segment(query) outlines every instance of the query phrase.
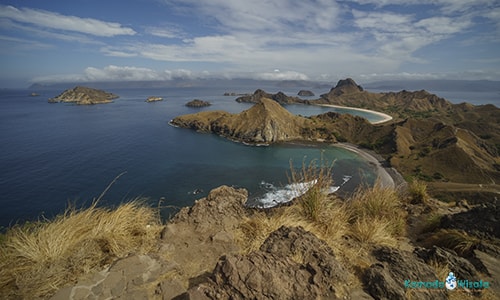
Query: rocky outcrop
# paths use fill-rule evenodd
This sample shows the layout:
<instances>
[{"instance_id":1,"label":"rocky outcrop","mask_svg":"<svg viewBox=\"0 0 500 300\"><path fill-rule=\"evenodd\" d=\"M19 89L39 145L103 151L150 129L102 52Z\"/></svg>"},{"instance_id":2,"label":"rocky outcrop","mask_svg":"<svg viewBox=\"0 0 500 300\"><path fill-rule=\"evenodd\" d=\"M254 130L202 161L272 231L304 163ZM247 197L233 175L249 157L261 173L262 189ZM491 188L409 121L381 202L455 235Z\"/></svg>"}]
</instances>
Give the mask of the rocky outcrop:
<instances>
[{"instance_id":1,"label":"rocky outcrop","mask_svg":"<svg viewBox=\"0 0 500 300\"><path fill-rule=\"evenodd\" d=\"M155 96L151 96L149 97L144 101L149 103L151 102L154 102L163 101L163 98L161 97Z\"/></svg>"},{"instance_id":2,"label":"rocky outcrop","mask_svg":"<svg viewBox=\"0 0 500 300\"><path fill-rule=\"evenodd\" d=\"M412 291L411 286L411 282L436 282L436 280L444 281L444 278L438 279L433 269L422 261L416 258L414 254L407 252L387 247L381 247L373 251L373 255L379 262L371 265L364 274L363 278L363 282L370 295L376 299L407 299L409 295ZM434 288L436 289L426 288L417 289L413 295L419 299L448 299L444 288ZM409 285L405 287L405 282Z\"/></svg>"},{"instance_id":3,"label":"rocky outcrop","mask_svg":"<svg viewBox=\"0 0 500 300\"><path fill-rule=\"evenodd\" d=\"M210 102L201 100L199 99L195 99L191 101L190 100L187 104L186 102L186 106L191 107L203 107L210 106L211 104Z\"/></svg>"},{"instance_id":4,"label":"rocky outcrop","mask_svg":"<svg viewBox=\"0 0 500 300\"><path fill-rule=\"evenodd\" d=\"M271 99L281 104L306 103L308 102L297 97L294 97L288 96L282 92L279 92L275 94L270 94L260 89L258 89L251 95L242 96L237 98L235 101L239 102L252 103L257 103L263 98Z\"/></svg>"},{"instance_id":5,"label":"rocky outcrop","mask_svg":"<svg viewBox=\"0 0 500 300\"><path fill-rule=\"evenodd\" d=\"M100 90L95 89L81 86L78 86L72 89L69 89L57 96L48 100L49 103L56 103L60 102L73 103L81 105L87 105L109 103L120 96Z\"/></svg>"},{"instance_id":6,"label":"rocky outcrop","mask_svg":"<svg viewBox=\"0 0 500 300\"><path fill-rule=\"evenodd\" d=\"M308 97L315 96L315 95L312 91L308 90L300 90L297 95L300 96Z\"/></svg>"},{"instance_id":7,"label":"rocky outcrop","mask_svg":"<svg viewBox=\"0 0 500 300\"><path fill-rule=\"evenodd\" d=\"M198 298L215 299L338 299L345 284L345 280L342 275L346 272L343 267L336 259L330 247L324 242L300 227L282 227L270 234L258 251L245 255L227 255L222 257L217 264L209 281L192 287L184 296L188 299Z\"/></svg>"}]
</instances>

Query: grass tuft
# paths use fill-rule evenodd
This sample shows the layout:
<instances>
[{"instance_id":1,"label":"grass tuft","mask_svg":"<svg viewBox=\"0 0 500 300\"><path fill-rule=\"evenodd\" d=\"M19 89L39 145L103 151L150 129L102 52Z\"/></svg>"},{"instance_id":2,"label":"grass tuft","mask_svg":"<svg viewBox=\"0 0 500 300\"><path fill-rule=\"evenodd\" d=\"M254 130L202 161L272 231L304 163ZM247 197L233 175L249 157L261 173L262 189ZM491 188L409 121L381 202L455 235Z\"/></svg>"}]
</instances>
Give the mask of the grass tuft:
<instances>
[{"instance_id":1,"label":"grass tuft","mask_svg":"<svg viewBox=\"0 0 500 300\"><path fill-rule=\"evenodd\" d=\"M415 179L413 179L410 183L408 187L408 191L411 201L412 204L427 204L428 201L430 197L429 196L427 192L427 185L425 182Z\"/></svg>"},{"instance_id":2,"label":"grass tuft","mask_svg":"<svg viewBox=\"0 0 500 300\"><path fill-rule=\"evenodd\" d=\"M48 296L66 284L74 282L79 276L109 263L115 258L122 257L134 252L148 252L156 247L162 227L154 209L142 204L138 199L124 204L114 209L100 208L93 205L86 209L68 208L65 213L52 220L44 220L24 225L17 225L8 229L0 246L0 290L9 298L33 299Z\"/></svg>"},{"instance_id":3,"label":"grass tuft","mask_svg":"<svg viewBox=\"0 0 500 300\"><path fill-rule=\"evenodd\" d=\"M428 238L424 241L424 245L428 248L432 247L434 245L441 247L447 248L453 250L461 256L467 256L480 244L481 240L478 238L470 235L463 231L458 230L454 229L441 229Z\"/></svg>"}]
</instances>

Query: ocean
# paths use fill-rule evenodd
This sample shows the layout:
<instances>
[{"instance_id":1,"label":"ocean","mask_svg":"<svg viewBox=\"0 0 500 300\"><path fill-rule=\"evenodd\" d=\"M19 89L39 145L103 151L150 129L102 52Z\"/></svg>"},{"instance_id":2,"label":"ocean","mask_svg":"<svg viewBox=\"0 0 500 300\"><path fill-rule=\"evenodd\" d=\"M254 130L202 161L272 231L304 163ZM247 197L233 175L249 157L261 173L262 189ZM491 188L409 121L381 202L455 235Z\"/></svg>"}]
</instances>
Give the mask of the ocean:
<instances>
[{"instance_id":1,"label":"ocean","mask_svg":"<svg viewBox=\"0 0 500 300\"><path fill-rule=\"evenodd\" d=\"M86 106L60 103L50 104L46 100L59 94L63 90L44 90L36 97L29 96L29 90L0 90L0 207L0 226L5 227L21 222L52 217L63 212L69 204L79 207L88 206L120 175L100 200L99 205L112 206L144 196L150 205L177 207L192 205L194 200L206 196L211 189L223 185L247 188L250 200L254 204L274 193L287 188L290 162L297 168L314 160L334 161L333 178L340 191L352 191L361 183L372 184L375 179L375 168L352 152L332 146L276 145L264 147L247 146L217 136L169 126L169 120L179 115L207 110L223 110L235 113L250 108L251 104L237 103L234 96L223 96L224 91L251 93L258 87L202 87L184 87L186 88L106 89L120 96L114 103ZM291 105L287 109L296 114L312 115L336 110L324 107ZM213 106L202 108L188 108L185 103L195 98L210 101ZM266 88L267 93L281 91L294 96L299 89ZM152 103L144 102L148 96L163 96L164 101ZM170 208L162 211L164 218L176 211ZM313 91L318 95L328 91Z\"/></svg>"}]
</instances>

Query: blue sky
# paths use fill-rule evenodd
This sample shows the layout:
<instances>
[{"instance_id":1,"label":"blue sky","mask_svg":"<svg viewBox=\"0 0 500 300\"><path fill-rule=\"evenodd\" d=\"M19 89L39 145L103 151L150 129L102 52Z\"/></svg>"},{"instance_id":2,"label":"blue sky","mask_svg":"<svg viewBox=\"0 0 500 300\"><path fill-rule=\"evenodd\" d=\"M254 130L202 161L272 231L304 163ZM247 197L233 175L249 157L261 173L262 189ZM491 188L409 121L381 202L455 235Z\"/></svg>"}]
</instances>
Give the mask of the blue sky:
<instances>
[{"instance_id":1,"label":"blue sky","mask_svg":"<svg viewBox=\"0 0 500 300\"><path fill-rule=\"evenodd\" d=\"M361 82L397 79L477 79L500 80L500 2L496 0L308 0L131 0L125 1L105 0L92 0L10 1L0 0L0 86L25 86L34 82L74 81L167 80L174 78L211 78L299 79L333 81L350 76Z\"/></svg>"}]
</instances>

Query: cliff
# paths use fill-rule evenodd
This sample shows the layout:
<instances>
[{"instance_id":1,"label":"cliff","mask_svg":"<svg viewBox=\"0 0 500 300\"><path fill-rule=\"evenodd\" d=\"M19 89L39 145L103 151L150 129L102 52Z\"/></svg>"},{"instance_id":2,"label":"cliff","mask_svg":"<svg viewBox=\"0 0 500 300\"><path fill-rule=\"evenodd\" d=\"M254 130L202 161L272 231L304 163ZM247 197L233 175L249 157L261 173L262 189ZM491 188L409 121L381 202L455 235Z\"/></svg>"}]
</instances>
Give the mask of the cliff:
<instances>
[{"instance_id":1,"label":"cliff","mask_svg":"<svg viewBox=\"0 0 500 300\"><path fill-rule=\"evenodd\" d=\"M74 103L82 105L87 105L109 103L113 101L111 100L118 98L119 96L104 91L86 87L79 86L67 90L55 97L48 100L49 103L55 103L59 102Z\"/></svg>"}]
</instances>

